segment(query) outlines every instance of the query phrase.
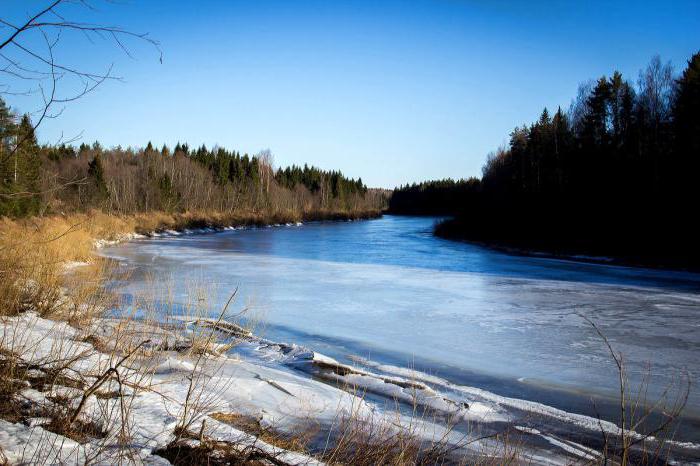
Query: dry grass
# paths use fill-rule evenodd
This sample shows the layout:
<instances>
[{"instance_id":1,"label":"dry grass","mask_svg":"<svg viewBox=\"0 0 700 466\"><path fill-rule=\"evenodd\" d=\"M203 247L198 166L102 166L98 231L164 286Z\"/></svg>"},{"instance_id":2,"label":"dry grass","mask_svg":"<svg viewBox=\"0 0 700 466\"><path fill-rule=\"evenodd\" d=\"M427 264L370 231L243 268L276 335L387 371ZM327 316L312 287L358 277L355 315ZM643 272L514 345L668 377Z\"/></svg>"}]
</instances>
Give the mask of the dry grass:
<instances>
[{"instance_id":1,"label":"dry grass","mask_svg":"<svg viewBox=\"0 0 700 466\"><path fill-rule=\"evenodd\" d=\"M23 390L27 388L27 370L26 366L19 363L19 358L6 349L2 348L0 355L0 419L4 419L10 422L18 422L23 419L25 414L22 405L16 402L18 394Z\"/></svg>"},{"instance_id":2,"label":"dry grass","mask_svg":"<svg viewBox=\"0 0 700 466\"><path fill-rule=\"evenodd\" d=\"M447 415L425 406L421 407L416 397L408 407L397 400L381 409L368 412L361 409L366 393L351 386L344 389L354 394L352 406L349 411L341 412L325 435L326 445L315 455L327 464L340 465L350 464L364 466L379 464L400 466L445 464L486 466L516 464L521 457L523 449L516 435L512 435L510 429L482 434L472 424L464 431L457 430L460 420L459 416Z\"/></svg>"},{"instance_id":3,"label":"dry grass","mask_svg":"<svg viewBox=\"0 0 700 466\"><path fill-rule=\"evenodd\" d=\"M99 237L116 238L132 227L127 221L97 213L93 215L62 216L16 220L0 219L0 317L5 325L0 342L0 418L10 422L43 428L43 432L51 432L83 444L111 445L111 455L121 458L134 457L128 442L130 427L129 412L137 392L148 384L149 366L146 359L140 362L138 370L119 368L120 362L126 353L129 359L143 358L142 354L129 353L134 344L128 332L112 332L102 346L100 338L90 334L94 321L114 305L114 297L105 291L104 282L114 276L110 262L94 256L94 240ZM31 328L37 320L33 315L67 323L77 330L71 337L57 329L49 354L37 359L35 355L41 342L31 340ZM31 463L59 461L60 448L52 444L56 438L41 434L41 447L34 452L38 457L29 459ZM25 397L23 393L28 388L37 392L40 400ZM74 262L88 263L67 269L66 265ZM89 410L84 409L87 398L91 398ZM123 383L128 383L129 393L125 392ZM94 454L102 455L98 447ZM130 326L126 318L123 326ZM29 310L36 314L23 314Z\"/></svg>"},{"instance_id":4,"label":"dry grass","mask_svg":"<svg viewBox=\"0 0 700 466\"><path fill-rule=\"evenodd\" d=\"M4 315L15 315L26 310L33 310L44 316L75 314L75 310L66 309L67 301L63 292L65 264L69 262L92 260L93 242L89 232L81 225L70 220L61 218L14 221L0 218L0 313ZM78 295L94 294L96 289L93 285L89 291L74 289ZM93 274L96 284L99 280L101 266L97 265Z\"/></svg>"},{"instance_id":5,"label":"dry grass","mask_svg":"<svg viewBox=\"0 0 700 466\"><path fill-rule=\"evenodd\" d=\"M235 465L258 466L268 466L273 465L286 466L286 463L278 459L276 455L264 451L252 445L241 448L229 442L216 441L210 438L185 431L181 431L177 433L177 439L160 449L156 450L155 454L166 459L174 466L190 466L201 465L222 466Z\"/></svg>"},{"instance_id":6,"label":"dry grass","mask_svg":"<svg viewBox=\"0 0 700 466\"><path fill-rule=\"evenodd\" d=\"M310 423L295 427L291 433L269 426L263 426L258 419L252 416L235 413L214 412L209 417L232 426L261 440L266 443L285 450L309 454L309 446L319 433L319 426L315 423Z\"/></svg>"}]
</instances>

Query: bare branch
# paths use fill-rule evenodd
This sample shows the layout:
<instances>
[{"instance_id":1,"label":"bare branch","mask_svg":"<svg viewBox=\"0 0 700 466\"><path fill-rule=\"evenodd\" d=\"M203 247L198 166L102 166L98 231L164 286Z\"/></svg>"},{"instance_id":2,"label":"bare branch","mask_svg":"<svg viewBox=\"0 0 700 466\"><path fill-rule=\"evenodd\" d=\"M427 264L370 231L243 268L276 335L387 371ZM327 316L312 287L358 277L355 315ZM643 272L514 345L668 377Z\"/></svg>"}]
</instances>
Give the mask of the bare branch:
<instances>
[{"instance_id":1,"label":"bare branch","mask_svg":"<svg viewBox=\"0 0 700 466\"><path fill-rule=\"evenodd\" d=\"M5 21L3 23L15 29L15 31L13 34L0 44L0 51L6 46L11 43L23 32L30 28L33 23L38 19L47 13L51 11L64 0L55 0L52 4L29 19L24 25L20 27L16 27Z\"/></svg>"}]
</instances>

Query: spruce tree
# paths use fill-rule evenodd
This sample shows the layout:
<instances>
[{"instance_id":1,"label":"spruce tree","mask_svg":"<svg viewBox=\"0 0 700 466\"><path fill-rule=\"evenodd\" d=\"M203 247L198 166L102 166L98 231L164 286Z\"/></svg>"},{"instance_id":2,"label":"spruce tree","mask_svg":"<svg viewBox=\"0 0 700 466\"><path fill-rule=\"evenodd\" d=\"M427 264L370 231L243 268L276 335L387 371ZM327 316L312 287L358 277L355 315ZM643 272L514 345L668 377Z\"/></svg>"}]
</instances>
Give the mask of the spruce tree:
<instances>
[{"instance_id":1,"label":"spruce tree","mask_svg":"<svg viewBox=\"0 0 700 466\"><path fill-rule=\"evenodd\" d=\"M700 169L700 51L691 57L686 68L677 82L677 93L673 108L673 126L675 131L674 158L676 165L673 173L683 180L683 184L686 189L698 185L697 177ZM693 191L697 193L700 189L694 187Z\"/></svg>"},{"instance_id":2,"label":"spruce tree","mask_svg":"<svg viewBox=\"0 0 700 466\"><path fill-rule=\"evenodd\" d=\"M587 143L589 149L595 151L601 150L608 140L608 112L610 95L611 95L610 85L606 77L604 76L598 80L587 101L589 111L585 118L584 125L584 143Z\"/></svg>"},{"instance_id":3,"label":"spruce tree","mask_svg":"<svg viewBox=\"0 0 700 466\"><path fill-rule=\"evenodd\" d=\"M94 156L93 160L88 163L88 174L92 181L94 189L94 197L96 197L98 201L104 201L108 196L108 190L105 179L103 166L101 160L100 154L98 153Z\"/></svg>"},{"instance_id":4,"label":"spruce tree","mask_svg":"<svg viewBox=\"0 0 700 466\"><path fill-rule=\"evenodd\" d=\"M0 96L0 193L0 214L10 214L5 195L12 193L13 175L12 145L16 132L15 115Z\"/></svg>"},{"instance_id":5,"label":"spruce tree","mask_svg":"<svg viewBox=\"0 0 700 466\"><path fill-rule=\"evenodd\" d=\"M32 124L29 116L25 114L21 119L19 125L12 127L14 133L11 138L13 141L2 155L2 185L0 213L15 216L23 216L36 213L40 205L39 181L40 173L40 166L39 149Z\"/></svg>"},{"instance_id":6,"label":"spruce tree","mask_svg":"<svg viewBox=\"0 0 700 466\"><path fill-rule=\"evenodd\" d=\"M12 139L16 131L15 116L11 110L6 104L4 100L0 96L0 156L1 156L10 152Z\"/></svg>"}]
</instances>

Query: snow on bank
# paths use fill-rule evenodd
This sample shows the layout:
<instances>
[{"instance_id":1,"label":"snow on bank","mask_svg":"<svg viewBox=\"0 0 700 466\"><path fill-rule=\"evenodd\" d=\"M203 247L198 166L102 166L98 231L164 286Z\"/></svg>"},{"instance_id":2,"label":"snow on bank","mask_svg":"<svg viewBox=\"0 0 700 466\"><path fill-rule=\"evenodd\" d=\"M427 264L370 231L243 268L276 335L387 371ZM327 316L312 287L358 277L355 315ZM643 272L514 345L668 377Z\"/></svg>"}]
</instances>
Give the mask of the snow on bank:
<instances>
[{"instance_id":1,"label":"snow on bank","mask_svg":"<svg viewBox=\"0 0 700 466\"><path fill-rule=\"evenodd\" d=\"M242 447L253 444L289 464L315 464L314 459L298 453L280 449L208 416L215 412L254 415L262 424L279 428L290 427L307 418L332 419L340 409L350 409L354 404L345 392L294 374L254 365L229 357L208 358L198 374L197 400L208 400L196 419L192 420L190 430L199 432L205 419L204 435L215 440L231 442ZM153 464L168 464L164 459L153 455L155 449L163 447L174 439L173 431L183 418L183 409L194 367L193 360L172 351L153 352L152 357L123 367L121 376L125 385L133 387L123 393L132 400L129 410L130 419L129 448L141 461ZM31 312L19 316L6 318L0 323L0 342L3 348L21 356L22 362L46 369L53 364L66 365L66 373L79 379L84 378L88 387L120 358L100 352L84 338L96 328L78 330L65 323L43 319ZM121 424L104 413L119 412L120 398L99 399L89 396L82 418L99 420L109 433L104 439L92 439L82 444L44 429L45 419L30 419L16 423L0 420L0 447L11 463L56 464L90 461L109 464L119 446L117 434ZM84 391L56 385L52 391L44 393L28 387L20 392L18 402L30 402L40 405L51 405L52 396L74 392L77 401ZM163 338L149 331L153 338L149 344L154 350ZM135 338L142 338L143 331L133 329ZM116 387L110 383L110 391Z\"/></svg>"},{"instance_id":2,"label":"snow on bank","mask_svg":"<svg viewBox=\"0 0 700 466\"><path fill-rule=\"evenodd\" d=\"M187 429L193 432L203 431L206 437L243 447L253 444L288 464L314 464L318 461L308 456L279 448L212 417L214 413L239 415L258 420L260 426L284 432L293 432L311 423L327 430L344 418L384 420L397 427L411 426L414 434L429 441L444 437L456 444L464 433L455 427L477 424L483 426L473 433L482 435L489 424L512 424L510 406L587 426L588 420L544 405L501 397L479 389L451 385L452 389L465 393L464 399L455 398L443 389L451 384L441 378L409 369L362 361L370 370L348 365L300 346L273 342L237 331L231 332L261 353L278 354L273 365L241 359L240 355L224 354L201 359L169 349L181 346L182 336L171 328L117 319L104 319L80 330L65 323L42 319L32 312L0 320L0 345L21 356L24 362L40 368L69 363L66 373L84 379L87 387L116 362L127 349L142 343L149 357L124 366L122 376L128 383L122 398L129 398L129 449L142 463L168 464L153 452L174 440L174 432L185 416L183 409L189 392L201 401ZM11 462L55 464L81 462L113 463L120 423L104 414L119 411L120 398L98 398L89 396L83 418L101 420L109 434L103 439L92 439L82 444L45 429L47 419L40 416L15 423L0 419L0 447ZM599 455L595 450L544 430L516 424L513 428L536 440L526 454L536 464L565 464L574 457L591 460ZM58 385L44 392L28 387L20 391L21 402L49 406L57 396L81 398L85 390ZM429 409L433 414L417 418L387 410L380 404L365 397L364 392L377 394L385 399ZM487 439L466 448L477 452L495 445ZM303 371L295 370L301 363L317 368L315 380ZM126 340L109 344L117 333L125 335ZM111 383L104 391L114 391L117 383ZM194 392L189 391L191 378L195 379ZM184 322L190 329L194 322Z\"/></svg>"},{"instance_id":3,"label":"snow on bank","mask_svg":"<svg viewBox=\"0 0 700 466\"><path fill-rule=\"evenodd\" d=\"M48 424L52 418L42 414L15 422L0 419L0 447L11 463L56 464L91 462L109 464L116 462L118 452L125 448L141 462L151 464L168 464L153 452L175 440L175 429L186 420L190 432L203 432L206 438L230 443L240 449L253 445L287 464L317 464L317 460L306 455L281 449L212 417L214 413L238 415L257 420L261 427L292 433L310 424L327 430L346 419L383 423L398 430L410 424L412 434L429 441L450 436L448 427L428 419L414 419L388 411L349 390L347 384L333 385L309 378L307 374L279 365L270 366L246 361L235 355L212 355L202 358L169 349L181 346L182 336L171 329L141 322L116 319L103 319L79 329L65 323L43 319L31 312L0 320L0 345L18 356L24 365L34 367L32 374L35 378L54 367L65 367L62 373L77 382L84 381L82 387L64 386L61 380L45 390L24 382L16 401L34 406L33 412L43 413L59 402L73 410L99 377L118 364L124 354L137 347L149 355L118 367L123 390L116 395L106 396L121 387L115 380L89 395L79 420L96 422L106 433L105 438L90 438L82 444L54 432ZM330 360L296 345L275 344L259 340L257 344L282 351L287 360ZM120 443L122 403L126 403L129 421L128 444ZM185 404L186 399L196 400L187 415ZM489 441L475 443L470 447L477 451Z\"/></svg>"},{"instance_id":4,"label":"snow on bank","mask_svg":"<svg viewBox=\"0 0 700 466\"><path fill-rule=\"evenodd\" d=\"M508 422L510 417L494 403L488 404L477 401L466 402L453 400L436 391L417 377L391 376L383 375L338 362L334 359L299 345L277 342L258 337L247 330L229 322L219 322L214 319L200 319L176 318L188 325L196 325L212 327L219 331L255 344L255 351L263 354L267 360L291 366L301 363L311 363L317 370L313 371L314 376L335 386L343 387L361 395L366 392L378 395L386 399L438 413L455 421L474 421L483 423Z\"/></svg>"},{"instance_id":5,"label":"snow on bank","mask_svg":"<svg viewBox=\"0 0 700 466\"><path fill-rule=\"evenodd\" d=\"M382 364L354 356L350 358L357 364L345 364L327 356L299 345L275 342L235 330L231 333L249 342L262 360L269 361L310 372L315 378L342 387L363 398L366 393L379 395L381 399L402 403L419 412L429 412L431 416L440 416L452 425L479 425L481 431L500 431L506 426L529 435L534 444L527 446L529 456L536 464L552 462L556 463L563 457L591 460L600 456L600 452L583 444L571 441L570 438L596 442L602 431L609 435L620 435L620 430L614 423L562 410L537 402L502 396L479 388L454 384L443 378L408 368ZM700 451L700 444L670 440L665 440L665 444L686 450L683 454L695 457L694 451ZM634 439L641 440L645 435L634 432L626 432ZM408 424L416 421L406 416L402 421ZM528 422L530 427L518 426L516 422ZM646 437L648 441L655 442L654 437ZM543 442L550 447L542 447Z\"/></svg>"},{"instance_id":6,"label":"snow on bank","mask_svg":"<svg viewBox=\"0 0 700 466\"><path fill-rule=\"evenodd\" d=\"M66 273L67 272L71 271L77 268L89 265L89 263L88 262L80 261L68 261L63 263L63 269Z\"/></svg>"},{"instance_id":7,"label":"snow on bank","mask_svg":"<svg viewBox=\"0 0 700 466\"><path fill-rule=\"evenodd\" d=\"M355 357L358 363L364 366L371 367L385 374L391 374L418 383L424 383L432 385L437 391L444 393L451 392L463 397L469 404L470 408L476 411L483 409L489 414L495 409L505 418L511 421L516 421L516 412L525 413L525 418L536 416L551 426L555 422L570 425L574 428L598 434L602 432L608 435L620 435L621 430L615 423L576 413L566 411L538 402L503 396L480 388L454 384L443 378L411 369L386 364L382 364L361 358ZM565 448L552 440L552 436L529 427L515 426L516 429L525 432L530 428L530 434L540 436L555 445L570 453L572 448L578 448L581 454L575 454L584 459L597 452L566 440L570 445ZM687 442L665 439L665 444L685 449L700 451L700 442ZM626 432L633 438L637 440L644 438L650 441L655 441L655 436L648 436L635 432Z\"/></svg>"},{"instance_id":8,"label":"snow on bank","mask_svg":"<svg viewBox=\"0 0 700 466\"><path fill-rule=\"evenodd\" d=\"M260 228L259 226L249 225L238 226L230 225L231 226L217 227L187 228L175 229L155 230L144 234L136 233L128 233L120 234L112 239L98 239L93 242L95 248L99 249L120 244L121 243L136 239L167 237L174 237L184 235L189 235L211 233L226 231L242 230ZM296 223L275 224L265 225L264 228L295 227L303 226L303 222L294 222Z\"/></svg>"},{"instance_id":9,"label":"snow on bank","mask_svg":"<svg viewBox=\"0 0 700 466\"><path fill-rule=\"evenodd\" d=\"M408 404L438 412L455 420L474 421L485 423L502 422L508 422L509 418L503 410L499 410L495 404L488 405L484 403L474 402L462 402L453 400L436 391L417 377L395 377L378 374L341 363L320 353L314 353L313 362L322 369L320 377L373 393Z\"/></svg>"},{"instance_id":10,"label":"snow on bank","mask_svg":"<svg viewBox=\"0 0 700 466\"><path fill-rule=\"evenodd\" d=\"M103 464L116 463L115 455L124 447L142 463L167 464L155 451L173 441L176 428L187 420L189 432L203 432L207 438L232 444L239 448L253 445L287 464L317 464L317 460L306 455L281 449L212 417L214 413L240 415L257 420L261 427L291 433L310 425L319 426L323 432L348 419L371 423L383 422L392 429L410 428L412 434L428 442L444 438L453 443L464 442L464 435L433 416L415 417L390 410L365 398L363 388L409 403L408 394L413 393L422 405L447 413L461 410L468 414L471 408L454 406L424 385L407 383L399 378L382 378L369 372L361 372L301 347L257 340L258 347L283 352L286 362L307 361L326 367L337 366L336 371L350 376L348 380L338 379L332 384L320 382L299 371L280 365L266 365L243 360L233 355L210 356L200 359L167 348L177 347L179 335L172 330L143 323L116 319L104 319L79 330L65 323L46 320L30 312L4 319L0 322L0 344L19 356L38 375L54 366L65 366L65 374L84 383L82 388L63 386L60 381L45 392L28 385L19 392L18 402L50 407L60 396L73 410L88 388L132 347L141 347L149 356L131 361L119 368L124 390L113 397L105 396L120 388L116 382L108 382L100 391L90 395L79 419L96 421L107 433L104 438L96 438L80 443L48 430L49 418L40 415L15 423L0 419L0 447L11 463L56 464L93 462ZM120 444L119 435L122 424L118 414L123 408L126 403L129 420L128 444ZM496 448L494 441L485 439L467 443L466 450L476 452ZM558 463L551 457L545 460L540 450L537 463ZM187 398L198 401L191 405L189 415L184 411Z\"/></svg>"},{"instance_id":11,"label":"snow on bank","mask_svg":"<svg viewBox=\"0 0 700 466\"><path fill-rule=\"evenodd\" d=\"M127 233L118 235L113 239L99 239L95 240L93 244L96 249L100 249L106 247L116 245L128 241L135 239L141 238L145 238L147 236L141 234L133 233Z\"/></svg>"},{"instance_id":12,"label":"snow on bank","mask_svg":"<svg viewBox=\"0 0 700 466\"><path fill-rule=\"evenodd\" d=\"M535 444L544 441L552 447L546 451L550 459L560 454L586 460L601 454L596 450L571 441L567 438L586 439L596 442L602 431L607 435L620 435L620 428L613 423L584 415L566 411L538 402L502 396L479 388L455 384L443 378L412 369L379 363L355 356L350 357L354 364L345 364L327 356L298 345L271 341L251 334L237 327L227 328L230 324L225 324L220 330L250 343L253 350L263 360L309 372L317 379L342 387L363 398L366 393L377 395L385 400L402 403L418 411L440 416L454 424L464 423L478 425L483 429L497 431L506 425L535 437ZM700 451L700 444L670 440L665 440L666 444L683 449L694 458L694 451ZM634 439L640 440L645 436L635 432L626 432ZM199 324L211 324L214 319L202 319ZM539 457L535 448L529 453L532 458ZM529 427L517 426L518 422L530 423ZM655 441L654 437L645 437L651 442ZM414 420L404 419L408 424Z\"/></svg>"}]
</instances>

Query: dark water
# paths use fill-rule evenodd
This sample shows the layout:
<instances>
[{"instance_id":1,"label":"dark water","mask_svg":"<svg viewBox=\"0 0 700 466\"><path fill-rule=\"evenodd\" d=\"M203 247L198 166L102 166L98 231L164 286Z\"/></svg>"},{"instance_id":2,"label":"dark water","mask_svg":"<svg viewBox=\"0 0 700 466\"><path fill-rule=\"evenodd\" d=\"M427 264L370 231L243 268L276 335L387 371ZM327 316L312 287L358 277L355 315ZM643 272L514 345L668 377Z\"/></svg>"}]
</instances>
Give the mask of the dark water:
<instances>
[{"instance_id":1,"label":"dark water","mask_svg":"<svg viewBox=\"0 0 700 466\"><path fill-rule=\"evenodd\" d=\"M434 218L385 216L381 219L357 222L323 223L138 240L107 250L106 254L124 259L136 271L124 290L133 293L146 286L146 275L159 282L170 281L174 299L185 301L192 288L187 283L196 282L218 290L212 308L219 307L232 289L239 288L236 306L248 305L250 314L260 318L266 338L295 342L344 360L358 356L389 366L410 367L463 384L478 386L502 395L541 401L571 411L591 414L590 395L603 399L616 391L616 371L604 343L582 316L593 319L617 351L623 352L632 384L640 381L651 363L652 377L650 396L657 396L684 372L697 387L700 360L700 275L510 255L469 244L442 240L431 235ZM688 412L693 418L700 410L699 391L691 389Z\"/></svg>"}]
</instances>

